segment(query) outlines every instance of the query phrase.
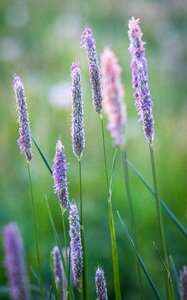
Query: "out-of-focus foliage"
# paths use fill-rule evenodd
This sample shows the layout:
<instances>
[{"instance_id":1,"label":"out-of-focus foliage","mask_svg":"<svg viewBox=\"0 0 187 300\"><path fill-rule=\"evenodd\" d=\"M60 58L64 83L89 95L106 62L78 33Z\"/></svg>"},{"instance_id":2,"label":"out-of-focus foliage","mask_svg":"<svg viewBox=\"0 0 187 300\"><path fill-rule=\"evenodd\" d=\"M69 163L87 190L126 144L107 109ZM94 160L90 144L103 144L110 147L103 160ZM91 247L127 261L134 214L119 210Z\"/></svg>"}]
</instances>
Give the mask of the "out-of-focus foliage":
<instances>
[{"instance_id":1,"label":"out-of-focus foliage","mask_svg":"<svg viewBox=\"0 0 187 300\"><path fill-rule=\"evenodd\" d=\"M87 62L85 50L80 47L80 36L86 24L92 27L95 36L98 54L107 44L115 52L123 69L123 81L126 92L125 98L128 110L127 137L128 156L151 183L151 172L148 148L134 106L133 92L131 84L130 56L128 50L129 43L127 33L127 21L132 15L140 18L144 41L146 41L146 54L148 61L151 93L154 103L154 111L156 133L155 144L156 163L160 194L182 222L186 225L187 199L186 173L187 169L187 140L186 136L187 124L186 82L187 68L187 46L185 42L187 10L184 1L153 1L107 0L103 1L23 0L0 0L0 7L0 140L0 176L1 180L0 197L1 201L0 220L1 227L10 221L16 221L19 225L25 241L28 264L36 268L36 257L31 214L31 206L25 158L20 155L17 143L18 135L18 127L12 83L13 74L16 73L21 77L24 84L27 97L32 133L52 165L56 140L60 137L65 147L67 159L69 163L68 177L70 198L79 201L78 164L72 152L70 132L71 120L71 95L70 66L73 60L79 60L83 78L84 108L86 139L86 146L82 162L85 241L86 247L89 279L90 299L95 298L94 275L98 263L104 266L110 299L114 298L112 278L112 266L104 169L100 123L92 104ZM49 256L54 243L47 212L45 198L46 194L60 235L62 237L61 222L58 201L53 192L53 183L50 175L34 147L34 153L31 168L35 201L36 201L42 271L45 283L50 284ZM159 280L159 265L152 242L158 240L157 235L155 204L152 197L132 172L131 182L140 247L140 252L158 288L162 286ZM137 285L133 255L121 228L115 211L119 210L123 217L128 218L127 202L122 172L121 161L119 154L115 177L113 197L114 214L116 221L122 288L128 299L139 299L137 293ZM164 214L164 221L168 250L175 260L178 270L186 261L186 240ZM113 152L111 135L106 132L108 166L111 167ZM152 299L152 293L145 278L144 287L147 298ZM4 270L0 275L0 285L6 285ZM1 266L3 267L3 250L1 246ZM30 272L31 281L36 282Z\"/></svg>"}]
</instances>

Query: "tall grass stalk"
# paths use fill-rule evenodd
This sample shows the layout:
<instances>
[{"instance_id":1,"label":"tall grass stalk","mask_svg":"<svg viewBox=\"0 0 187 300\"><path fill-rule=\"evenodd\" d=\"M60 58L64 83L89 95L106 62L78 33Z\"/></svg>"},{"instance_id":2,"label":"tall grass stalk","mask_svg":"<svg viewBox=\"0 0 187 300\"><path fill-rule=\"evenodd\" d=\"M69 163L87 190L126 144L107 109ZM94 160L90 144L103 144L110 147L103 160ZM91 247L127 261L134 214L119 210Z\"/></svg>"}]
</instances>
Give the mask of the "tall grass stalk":
<instances>
[{"instance_id":1,"label":"tall grass stalk","mask_svg":"<svg viewBox=\"0 0 187 300\"><path fill-rule=\"evenodd\" d=\"M129 172L127 160L127 152L126 148L122 147L124 148L121 147L121 152L122 162L124 174L126 188L127 198L128 200L129 216L131 231L132 236L137 250L139 250L137 236L136 224L135 220L133 204L131 193L129 176ZM138 282L140 294L141 299L144 299L143 292L142 278L141 273L140 266L137 258L135 254L136 271L137 271Z\"/></svg>"},{"instance_id":2,"label":"tall grass stalk","mask_svg":"<svg viewBox=\"0 0 187 300\"><path fill-rule=\"evenodd\" d=\"M167 288L167 294L169 298L170 299L174 299L172 284L172 282L169 270L170 270L169 261L167 251L166 241L164 231L163 221L160 203L157 181L155 163L154 156L154 152L153 147L149 144L150 155L151 163L151 167L152 171L153 181L155 192L156 208L157 214L157 218L159 234L160 243L161 251L161 255L162 255L167 269L169 273L165 273L167 274L166 278Z\"/></svg>"},{"instance_id":3,"label":"tall grass stalk","mask_svg":"<svg viewBox=\"0 0 187 300\"><path fill-rule=\"evenodd\" d=\"M82 298L83 300L87 300L88 298L88 286L87 279L86 264L86 260L85 243L84 236L83 219L83 213L82 189L82 170L81 159L79 156L78 160L79 170L79 184L80 202L80 216L81 234L82 249L83 253L83 266L82 283Z\"/></svg>"},{"instance_id":4,"label":"tall grass stalk","mask_svg":"<svg viewBox=\"0 0 187 300\"><path fill-rule=\"evenodd\" d=\"M120 300L121 299L120 282L119 265L118 261L118 257L116 241L115 225L114 220L112 205L112 190L113 176L115 161L115 156L117 155L114 155L114 159L112 169L112 173L110 185L109 184L109 180L107 168L106 149L105 144L105 140L104 129L103 118L101 114L100 113L101 125L102 137L103 147L104 159L106 180L108 192L108 213L110 228L110 232L112 248L112 252L113 270L114 282L115 296L116 300Z\"/></svg>"},{"instance_id":5,"label":"tall grass stalk","mask_svg":"<svg viewBox=\"0 0 187 300\"><path fill-rule=\"evenodd\" d=\"M33 218L34 233L36 246L37 258L38 263L39 279L41 299L44 300L43 287L42 281L41 268L40 257L39 250L38 239L37 232L36 219L35 206L33 194L32 185L30 169L30 165L28 161L27 164L27 166L29 181L31 197L32 210Z\"/></svg>"}]
</instances>

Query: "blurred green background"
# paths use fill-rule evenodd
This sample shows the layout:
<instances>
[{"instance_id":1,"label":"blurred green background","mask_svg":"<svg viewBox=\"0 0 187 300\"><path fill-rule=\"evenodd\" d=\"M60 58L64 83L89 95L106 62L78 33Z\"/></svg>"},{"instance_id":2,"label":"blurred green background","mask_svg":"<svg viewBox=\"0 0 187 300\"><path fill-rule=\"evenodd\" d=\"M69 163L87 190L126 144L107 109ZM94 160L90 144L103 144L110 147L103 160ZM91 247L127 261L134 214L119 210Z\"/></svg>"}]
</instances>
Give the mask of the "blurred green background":
<instances>
[{"instance_id":1,"label":"blurred green background","mask_svg":"<svg viewBox=\"0 0 187 300\"><path fill-rule=\"evenodd\" d=\"M184 1L161 1L99 0L95 1L73 0L65 1L61 0L26 0L20 1L0 0L0 118L1 122L0 135L0 197L1 201L0 218L1 229L6 223L14 221L19 224L25 243L28 265L37 268L35 248L33 233L30 196L25 158L21 156L17 145L18 133L17 115L15 108L15 99L12 87L12 77L15 72L22 78L26 92L32 133L52 166L56 141L60 137L65 146L67 159L69 164L68 175L70 197L78 203L79 197L78 172L78 163L72 152L70 131L71 123L71 90L70 67L73 60L78 60L81 67L84 98L84 108L86 143L82 164L85 239L88 267L90 300L95 298L94 274L99 263L105 270L110 300L115 298L112 280L112 266L104 168L100 123L92 105L86 53L80 46L80 36L86 24L92 28L95 36L97 49L99 56L105 46L110 46L116 54L123 69L123 81L126 91L125 99L128 110L127 135L127 144L129 159L135 164L148 180L152 183L148 146L145 140L134 106L133 91L131 83L130 56L128 50L129 42L127 34L128 19L132 16L140 18L149 66L150 89L154 103L155 131L155 146L156 164L160 194L182 223L186 225L187 211L187 186L186 182L187 166L187 106L186 95L187 55L186 32L187 8ZM54 241L46 209L45 194L47 197L61 238L62 230L58 201L53 192L53 183L50 175L33 145L34 156L31 165L32 179L37 211L37 220L43 277L46 285L51 283L49 264L50 251L54 245ZM152 241L158 241L154 199L134 174L130 171L131 187L133 196L140 248L140 252L158 288L162 290L163 284L160 278L160 268ZM139 299L133 254L123 233L116 214L118 209L128 224L128 209L120 157L118 153L113 196L113 204L116 223L120 265L122 293L124 299ZM173 255L178 271L187 261L187 248L185 239L164 213L164 222L169 254ZM114 150L110 133L106 131L107 154L108 164L110 169ZM6 278L3 266L3 250L1 242L0 257L0 286L6 285ZM155 299L145 277L143 277L145 299ZM32 283L36 283L31 272L30 277Z\"/></svg>"}]
</instances>

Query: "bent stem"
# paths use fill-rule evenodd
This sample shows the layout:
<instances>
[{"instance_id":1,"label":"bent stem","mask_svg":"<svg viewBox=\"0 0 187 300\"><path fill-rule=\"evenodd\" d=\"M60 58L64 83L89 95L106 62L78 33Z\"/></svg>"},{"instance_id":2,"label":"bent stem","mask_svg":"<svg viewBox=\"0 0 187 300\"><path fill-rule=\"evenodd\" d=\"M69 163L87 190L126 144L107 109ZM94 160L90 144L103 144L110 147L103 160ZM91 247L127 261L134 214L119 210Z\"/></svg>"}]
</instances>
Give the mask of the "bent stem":
<instances>
[{"instance_id":1,"label":"bent stem","mask_svg":"<svg viewBox=\"0 0 187 300\"><path fill-rule=\"evenodd\" d=\"M113 165L112 169L111 182L109 186L109 183L107 167L106 151L105 142L104 128L103 119L102 115L100 113L101 125L102 136L103 148L104 157L105 169L105 174L107 186L108 194L108 214L110 227L110 231L112 250L113 272L114 280L115 298L116 300L120 300L121 299L120 282L119 268L118 257L116 241L116 236L114 219L111 198L112 200L112 189L114 170L115 165L116 151L115 150Z\"/></svg>"},{"instance_id":2,"label":"bent stem","mask_svg":"<svg viewBox=\"0 0 187 300\"><path fill-rule=\"evenodd\" d=\"M131 193L129 175L129 171L127 161L127 152L125 147L121 148L121 152L122 162L124 174L126 189L127 197L128 201L129 215L130 224L132 236L137 250L138 250L138 244L137 235L135 218L134 213L133 203ZM135 255L135 260L137 273L139 289L140 291L141 299L144 299L143 292L142 278L141 273L140 266L136 257Z\"/></svg>"},{"instance_id":3,"label":"bent stem","mask_svg":"<svg viewBox=\"0 0 187 300\"><path fill-rule=\"evenodd\" d=\"M78 158L79 172L79 184L80 202L80 217L81 235L82 248L83 254L83 266L82 283L82 298L83 300L87 300L88 298L88 289L86 269L86 263L85 246L84 236L83 227L83 215L82 198L82 171L81 162L81 158Z\"/></svg>"},{"instance_id":4,"label":"bent stem","mask_svg":"<svg viewBox=\"0 0 187 300\"><path fill-rule=\"evenodd\" d=\"M41 299L44 300L43 289L42 281L41 270L40 257L39 252L38 239L37 232L36 221L35 206L33 194L32 185L31 177L30 168L29 162L27 162L27 166L29 181L31 196L32 209L33 219L34 231L36 247L37 257L38 262L39 278L40 287Z\"/></svg>"},{"instance_id":5,"label":"bent stem","mask_svg":"<svg viewBox=\"0 0 187 300\"><path fill-rule=\"evenodd\" d=\"M155 164L153 147L149 144L150 155L152 172L154 188L155 192L156 208L157 214L157 218L159 234L161 250L161 255L163 256L166 267L169 272L170 266L169 268L169 262L168 258L167 249L164 231L163 220L161 211L160 200L159 196L158 189L157 181ZM169 299L174 299L173 295L172 280L171 281L170 271L167 276L166 280L167 284L167 292Z\"/></svg>"}]
</instances>

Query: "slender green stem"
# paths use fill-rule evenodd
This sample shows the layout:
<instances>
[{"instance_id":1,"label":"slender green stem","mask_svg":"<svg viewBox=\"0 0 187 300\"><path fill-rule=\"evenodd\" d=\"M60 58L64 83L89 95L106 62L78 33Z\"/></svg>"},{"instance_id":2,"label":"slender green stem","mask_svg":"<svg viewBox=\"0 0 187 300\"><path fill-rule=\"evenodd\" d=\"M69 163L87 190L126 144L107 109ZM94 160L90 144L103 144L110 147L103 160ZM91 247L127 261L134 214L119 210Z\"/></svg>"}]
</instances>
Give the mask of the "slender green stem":
<instances>
[{"instance_id":1,"label":"slender green stem","mask_svg":"<svg viewBox=\"0 0 187 300\"><path fill-rule=\"evenodd\" d=\"M103 118L100 114L101 122L102 137L103 147L104 158L105 170L105 174L107 186L108 194L108 214L110 227L110 231L112 248L112 253L113 269L114 279L115 299L117 300L121 300L120 281L119 268L118 257L116 241L116 236L114 219L112 205L111 196L112 198L112 187L111 189L112 184L110 184L109 186L109 180L107 168L106 149L105 144L105 140L104 129ZM111 182L112 183L113 175L112 173ZM113 174L113 169L112 172Z\"/></svg>"},{"instance_id":2,"label":"slender green stem","mask_svg":"<svg viewBox=\"0 0 187 300\"><path fill-rule=\"evenodd\" d=\"M103 117L104 116L100 115L101 122L102 138L103 146L104 158L105 168L105 172L107 187L108 192L109 190L109 180L108 175L107 164L106 153L105 138L104 130Z\"/></svg>"},{"instance_id":3,"label":"slender green stem","mask_svg":"<svg viewBox=\"0 0 187 300\"><path fill-rule=\"evenodd\" d=\"M80 222L82 228L83 225L83 216L82 201L82 172L81 163L81 159L78 159L79 169L79 185L80 201Z\"/></svg>"},{"instance_id":4,"label":"slender green stem","mask_svg":"<svg viewBox=\"0 0 187 300\"><path fill-rule=\"evenodd\" d=\"M62 215L62 219L63 235L64 241L65 255L65 259L67 274L67 279L69 276L69 271L70 273L69 266L68 252L67 249L67 238L66 231L65 216L65 212L63 212ZM66 298L68 298L69 294L69 284L67 284L66 293Z\"/></svg>"},{"instance_id":5,"label":"slender green stem","mask_svg":"<svg viewBox=\"0 0 187 300\"><path fill-rule=\"evenodd\" d=\"M27 162L27 167L29 180L31 196L32 209L33 217L34 232L35 238L36 248L38 264L39 276L40 287L41 299L44 300L43 289L42 281L41 270L40 258L39 251L38 241L37 230L36 221L35 206L33 194L32 185L31 177L30 168L29 162Z\"/></svg>"},{"instance_id":6,"label":"slender green stem","mask_svg":"<svg viewBox=\"0 0 187 300\"><path fill-rule=\"evenodd\" d=\"M83 266L82 283L82 300L87 300L88 298L88 286L87 282L86 265L86 259L85 244L84 235L83 220L83 216L82 193L82 173L81 162L81 158L78 159L79 169L79 184L80 202L80 216L81 234L82 247L83 253Z\"/></svg>"},{"instance_id":7,"label":"slender green stem","mask_svg":"<svg viewBox=\"0 0 187 300\"><path fill-rule=\"evenodd\" d=\"M169 272L170 267L169 266L169 262L168 258L167 249L164 231L163 220L161 210L159 194L158 189L157 181L155 164L153 147L150 144L149 146L150 152L151 164L153 180L154 188L155 192L156 208L157 214L157 218L159 234L161 250L161 255L163 256L165 264L167 268L168 272ZM169 273L166 279L167 283L167 292L169 299L173 299L173 291L171 278L170 273Z\"/></svg>"},{"instance_id":8,"label":"slender green stem","mask_svg":"<svg viewBox=\"0 0 187 300\"><path fill-rule=\"evenodd\" d=\"M123 166L124 174L126 189L127 197L128 201L129 213L130 224L132 236L134 240L135 245L138 251L139 248L138 245L137 235L135 218L134 213L133 203L131 193L129 176L129 172L127 160L127 152L126 147L125 149L121 149L122 162ZM135 260L137 273L139 289L140 291L140 295L141 299L144 299L143 292L143 288L141 272L137 257L135 256Z\"/></svg>"}]
</instances>

